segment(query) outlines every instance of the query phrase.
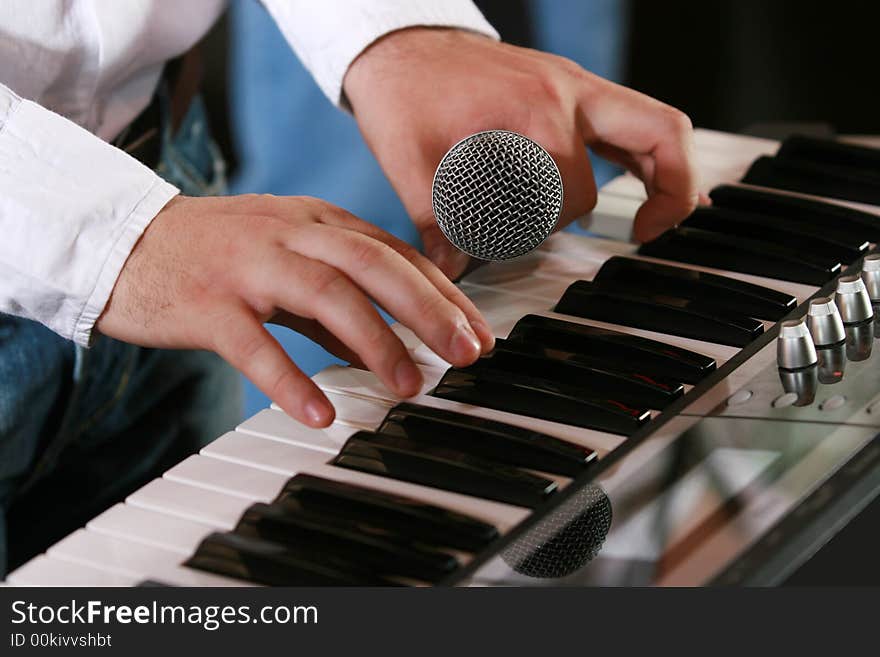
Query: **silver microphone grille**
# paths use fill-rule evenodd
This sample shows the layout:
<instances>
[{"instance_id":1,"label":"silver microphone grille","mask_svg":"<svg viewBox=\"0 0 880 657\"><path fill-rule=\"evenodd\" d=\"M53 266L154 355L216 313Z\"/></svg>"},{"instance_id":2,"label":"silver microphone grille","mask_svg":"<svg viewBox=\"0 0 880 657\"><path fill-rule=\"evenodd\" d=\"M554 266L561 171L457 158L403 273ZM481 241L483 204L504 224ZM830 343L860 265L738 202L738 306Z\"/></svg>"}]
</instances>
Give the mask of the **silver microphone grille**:
<instances>
[{"instance_id":1,"label":"silver microphone grille","mask_svg":"<svg viewBox=\"0 0 880 657\"><path fill-rule=\"evenodd\" d=\"M453 245L471 256L485 260L504 260L520 256L534 249L548 237L557 223L562 208L563 188L560 172L550 154L537 143L519 133L492 129L469 136L452 147L441 160L434 177L432 192L433 211L441 231Z\"/></svg>"}]
</instances>

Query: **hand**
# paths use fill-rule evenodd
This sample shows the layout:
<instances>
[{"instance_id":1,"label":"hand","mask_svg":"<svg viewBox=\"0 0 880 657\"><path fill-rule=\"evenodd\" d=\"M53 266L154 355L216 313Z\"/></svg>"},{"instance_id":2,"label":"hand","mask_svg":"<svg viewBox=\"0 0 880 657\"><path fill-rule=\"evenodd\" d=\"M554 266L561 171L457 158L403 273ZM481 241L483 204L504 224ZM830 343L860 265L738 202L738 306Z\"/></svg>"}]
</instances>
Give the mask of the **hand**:
<instances>
[{"instance_id":1,"label":"hand","mask_svg":"<svg viewBox=\"0 0 880 657\"><path fill-rule=\"evenodd\" d=\"M450 278L460 275L469 258L452 247L437 227L431 207L431 184L435 169L445 152L460 139L484 129L506 129L525 134L545 147L553 156L563 176L565 195L560 226L593 209L597 194L585 144L601 156L628 168L644 182L649 197L635 217L634 236L641 241L651 239L687 216L698 203L698 178L692 154L692 126L686 115L668 105L598 77L563 58L493 41L486 37L458 30L411 28L389 34L365 50L349 67L343 86L364 137L395 188L421 234L426 253Z\"/></svg>"},{"instance_id":2,"label":"hand","mask_svg":"<svg viewBox=\"0 0 880 657\"><path fill-rule=\"evenodd\" d=\"M467 365L493 346L493 336L475 307L444 275L414 249L381 230L328 203L310 198L248 195L218 198L173 198L152 222L127 260L96 328L106 335L147 347L212 349L232 364L291 416L313 427L327 426L334 418L333 408L319 388L298 369L262 324L267 321L285 325L311 338L341 358L367 366L396 394L410 397L418 392L423 379L407 351L370 302L371 298L415 332L430 348L455 365Z\"/></svg>"}]
</instances>

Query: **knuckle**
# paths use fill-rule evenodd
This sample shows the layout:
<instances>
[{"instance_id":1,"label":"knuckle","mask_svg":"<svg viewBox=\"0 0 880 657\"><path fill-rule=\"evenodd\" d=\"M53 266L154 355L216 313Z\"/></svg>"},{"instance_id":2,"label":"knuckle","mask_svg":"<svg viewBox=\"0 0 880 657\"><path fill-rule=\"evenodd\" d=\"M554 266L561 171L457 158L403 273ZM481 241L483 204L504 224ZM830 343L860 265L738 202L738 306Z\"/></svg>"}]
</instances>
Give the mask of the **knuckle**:
<instances>
[{"instance_id":1,"label":"knuckle","mask_svg":"<svg viewBox=\"0 0 880 657\"><path fill-rule=\"evenodd\" d=\"M310 292L316 297L331 296L345 286L345 280L341 273L329 266L318 264L306 269L302 282Z\"/></svg>"},{"instance_id":2,"label":"knuckle","mask_svg":"<svg viewBox=\"0 0 880 657\"><path fill-rule=\"evenodd\" d=\"M390 248L379 242L368 238L351 240L353 241L349 246L349 256L352 263L357 269L364 270L369 270L384 263L388 259Z\"/></svg>"},{"instance_id":3,"label":"knuckle","mask_svg":"<svg viewBox=\"0 0 880 657\"><path fill-rule=\"evenodd\" d=\"M677 135L685 135L689 133L693 130L693 125L689 116L680 110L672 107L665 108L666 116L666 120L672 131Z\"/></svg>"}]
</instances>

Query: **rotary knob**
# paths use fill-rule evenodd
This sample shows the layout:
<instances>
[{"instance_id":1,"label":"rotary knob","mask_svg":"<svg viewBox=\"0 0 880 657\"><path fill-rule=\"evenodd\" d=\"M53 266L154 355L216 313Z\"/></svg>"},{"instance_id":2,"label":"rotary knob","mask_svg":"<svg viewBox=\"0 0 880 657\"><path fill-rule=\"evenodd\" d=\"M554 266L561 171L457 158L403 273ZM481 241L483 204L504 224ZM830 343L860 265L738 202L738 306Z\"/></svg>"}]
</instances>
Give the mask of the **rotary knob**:
<instances>
[{"instance_id":1,"label":"rotary knob","mask_svg":"<svg viewBox=\"0 0 880 657\"><path fill-rule=\"evenodd\" d=\"M816 350L805 318L794 320L785 321L781 323L777 341L777 361L780 368L787 370L796 370L816 364L818 359Z\"/></svg>"},{"instance_id":2,"label":"rotary knob","mask_svg":"<svg viewBox=\"0 0 880 657\"><path fill-rule=\"evenodd\" d=\"M837 306L830 297L821 297L810 302L807 318L807 325L815 346L821 347L840 343L846 338L842 319Z\"/></svg>"},{"instance_id":3,"label":"rotary knob","mask_svg":"<svg viewBox=\"0 0 880 657\"><path fill-rule=\"evenodd\" d=\"M840 278L835 296L835 302L839 310L842 321L846 324L854 324L866 321L873 317L873 309L868 292L864 283L859 275L852 275Z\"/></svg>"},{"instance_id":4,"label":"rotary knob","mask_svg":"<svg viewBox=\"0 0 880 657\"><path fill-rule=\"evenodd\" d=\"M876 253L865 256L863 263L861 277L868 294L872 302L880 302L880 253Z\"/></svg>"}]
</instances>

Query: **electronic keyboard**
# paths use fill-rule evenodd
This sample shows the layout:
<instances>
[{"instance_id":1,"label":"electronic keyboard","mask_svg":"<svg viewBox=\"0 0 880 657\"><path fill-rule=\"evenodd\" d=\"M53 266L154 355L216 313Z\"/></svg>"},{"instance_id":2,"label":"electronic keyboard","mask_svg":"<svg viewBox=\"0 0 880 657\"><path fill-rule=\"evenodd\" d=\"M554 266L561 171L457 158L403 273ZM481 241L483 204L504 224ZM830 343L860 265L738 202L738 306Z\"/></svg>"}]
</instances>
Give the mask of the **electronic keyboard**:
<instances>
[{"instance_id":1,"label":"electronic keyboard","mask_svg":"<svg viewBox=\"0 0 880 657\"><path fill-rule=\"evenodd\" d=\"M880 371L872 354L880 264L872 251L880 239L880 151L852 144L796 138L780 142L697 130L697 159L712 204L641 247L628 241L635 212L646 196L642 184L628 173L603 186L596 209L580 225L603 237L558 233L525 257L476 269L459 286L483 313L498 339L494 350L469 367L451 367L399 323L394 329L423 371L425 384L419 395L402 401L386 390L372 373L351 367L331 366L313 377L336 408L337 419L327 430L306 429L274 406L261 411L135 492L9 575L8 586L498 585L669 585L777 581L809 555L834 519L839 526L878 490L875 437L880 426Z\"/></svg>"}]
</instances>

